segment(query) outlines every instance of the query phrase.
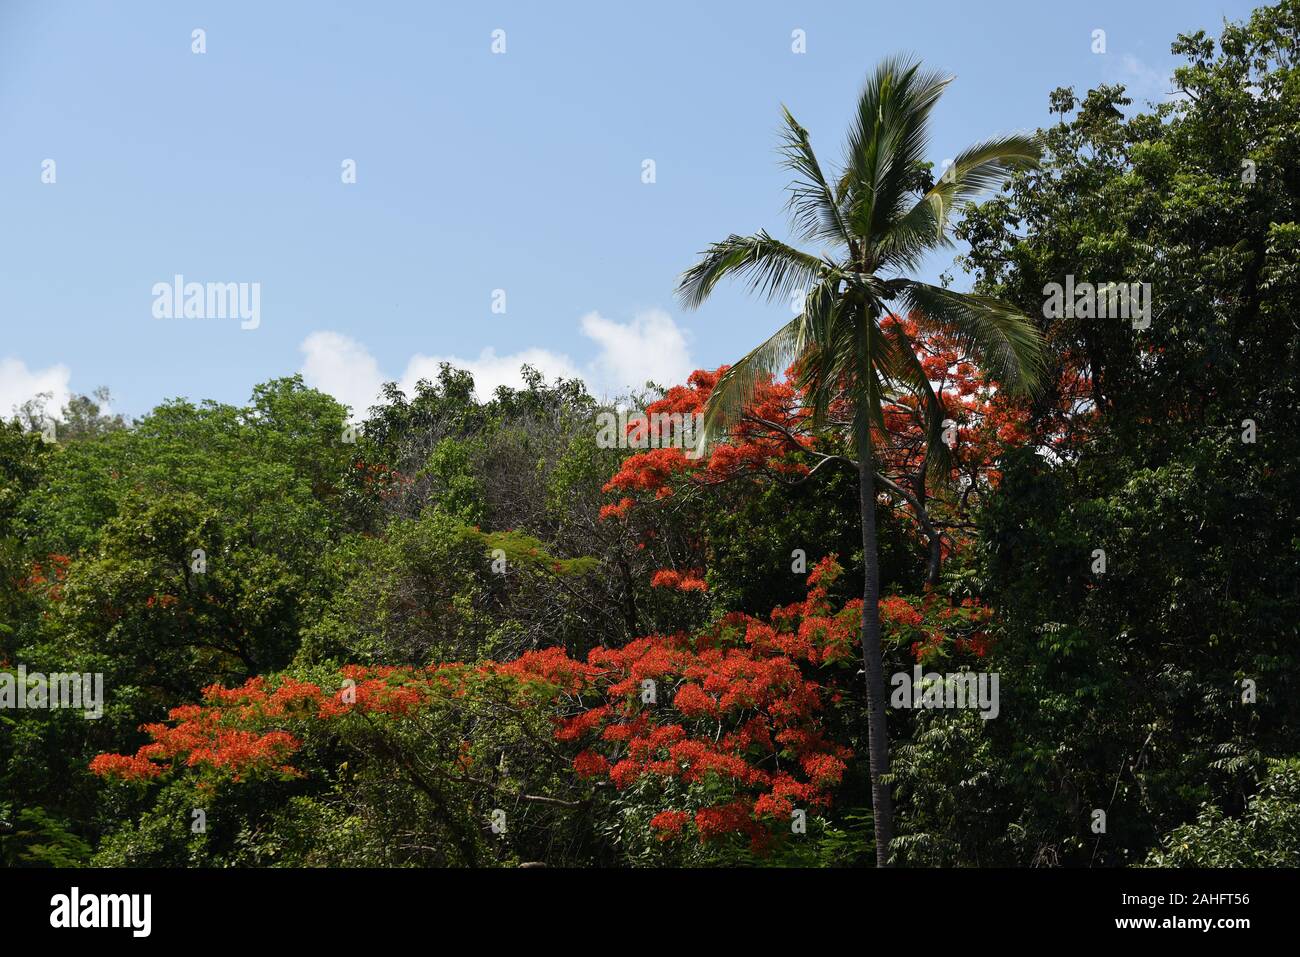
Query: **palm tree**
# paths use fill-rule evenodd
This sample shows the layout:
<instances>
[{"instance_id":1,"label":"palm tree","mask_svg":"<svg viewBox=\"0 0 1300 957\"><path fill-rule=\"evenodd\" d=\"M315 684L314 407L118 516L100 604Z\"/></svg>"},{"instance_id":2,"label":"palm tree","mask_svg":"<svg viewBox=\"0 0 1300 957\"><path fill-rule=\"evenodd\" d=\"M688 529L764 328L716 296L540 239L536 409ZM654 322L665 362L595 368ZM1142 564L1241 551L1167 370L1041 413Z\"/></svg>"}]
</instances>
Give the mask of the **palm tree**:
<instances>
[{"instance_id":1,"label":"palm tree","mask_svg":"<svg viewBox=\"0 0 1300 957\"><path fill-rule=\"evenodd\" d=\"M859 476L865 586L861 638L868 709L869 762L878 866L888 866L893 828L880 630L873 435L884 431L883 401L905 394L920 400L939 475L948 462L940 438L943 409L900 322L882 324L893 301L927 328L948 333L1005 388L1033 387L1041 368L1041 341L1034 325L1008 305L985 296L963 294L908 278L929 251L950 246L951 214L982 191L1000 186L1010 172L1035 167L1041 151L1036 138L1017 135L988 139L960 153L937 182L932 182L925 161L929 115L951 78L925 70L908 58L889 58L867 79L847 138L843 170L828 178L811 146L808 134L785 109L781 151L784 166L793 172L788 208L794 229L805 241L822 247L820 253L804 252L761 231L749 236L733 235L709 246L681 278L677 293L687 308L699 307L722 278L735 275L769 300L802 301L802 311L724 373L706 403L704 441L735 422L760 382L789 368L811 407L813 429L826 428L831 407L847 409Z\"/></svg>"}]
</instances>

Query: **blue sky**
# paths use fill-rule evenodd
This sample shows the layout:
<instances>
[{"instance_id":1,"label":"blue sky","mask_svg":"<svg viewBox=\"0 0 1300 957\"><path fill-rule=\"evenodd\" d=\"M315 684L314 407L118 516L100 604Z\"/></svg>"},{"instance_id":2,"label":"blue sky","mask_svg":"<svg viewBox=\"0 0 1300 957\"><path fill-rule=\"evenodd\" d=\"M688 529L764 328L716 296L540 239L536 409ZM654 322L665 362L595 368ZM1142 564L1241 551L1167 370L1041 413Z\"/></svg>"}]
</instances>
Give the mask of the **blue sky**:
<instances>
[{"instance_id":1,"label":"blue sky","mask_svg":"<svg viewBox=\"0 0 1300 957\"><path fill-rule=\"evenodd\" d=\"M908 51L957 76L935 114L932 157L937 165L972 140L1048 123L1047 93L1056 86L1125 82L1138 100L1165 97L1174 35L1249 15L1250 2L928 3L657 2L649 4L216 3L64 3L57 0L0 0L0 290L0 416L33 392L112 388L115 409L137 416L169 396L243 402L256 382L297 371L354 406L367 404L380 379L412 380L449 358L476 371L482 390L510 379L523 359L553 373L578 373L602 393L732 361L790 315L786 304L765 304L726 288L698 312L684 312L672 298L676 277L709 241L763 227L785 236L784 174L774 153L781 103L788 105L825 159L838 161L842 134L864 75L885 54ZM152 287L178 274L188 281L260 283L260 322L255 330L226 319L156 319ZM1094 29L1106 30L1106 54L1091 53ZM806 54L791 52L795 29L806 31ZM505 54L492 53L492 32L505 30ZM206 53L192 52L194 29L205 30ZM341 182L346 159L356 161L356 183ZM645 159L655 163L655 183L641 182ZM46 159L54 160L55 183L41 182ZM497 289L505 291L505 313L491 309Z\"/></svg>"}]
</instances>

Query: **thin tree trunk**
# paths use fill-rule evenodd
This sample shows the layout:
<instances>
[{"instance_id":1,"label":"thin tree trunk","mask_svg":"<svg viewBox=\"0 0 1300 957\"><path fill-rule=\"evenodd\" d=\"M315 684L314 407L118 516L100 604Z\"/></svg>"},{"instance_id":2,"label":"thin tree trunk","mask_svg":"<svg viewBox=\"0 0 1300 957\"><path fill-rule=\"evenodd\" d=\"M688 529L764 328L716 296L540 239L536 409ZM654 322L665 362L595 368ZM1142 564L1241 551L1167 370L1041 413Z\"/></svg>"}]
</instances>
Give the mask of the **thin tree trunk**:
<instances>
[{"instance_id":1,"label":"thin tree trunk","mask_svg":"<svg viewBox=\"0 0 1300 957\"><path fill-rule=\"evenodd\" d=\"M939 584L942 563L942 539L937 533L929 538L929 556L926 582L933 587Z\"/></svg>"},{"instance_id":2,"label":"thin tree trunk","mask_svg":"<svg viewBox=\"0 0 1300 957\"><path fill-rule=\"evenodd\" d=\"M861 640L865 677L868 712L869 767L871 782L874 825L878 867L887 867L893 834L893 812L890 788L881 778L889 774L889 753L886 723L886 696L883 672L879 609L880 576L878 558L874 483L874 468L869 448L859 449L860 500L864 561L864 596Z\"/></svg>"}]
</instances>

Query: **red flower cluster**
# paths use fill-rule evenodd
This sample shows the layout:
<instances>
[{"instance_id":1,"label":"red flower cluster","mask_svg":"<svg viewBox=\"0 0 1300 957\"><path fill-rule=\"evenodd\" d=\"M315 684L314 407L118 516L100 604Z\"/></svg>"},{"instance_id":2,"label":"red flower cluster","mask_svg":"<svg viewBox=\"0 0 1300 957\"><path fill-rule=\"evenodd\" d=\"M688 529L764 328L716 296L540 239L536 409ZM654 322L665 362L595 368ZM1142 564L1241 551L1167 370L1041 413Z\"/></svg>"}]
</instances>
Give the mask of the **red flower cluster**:
<instances>
[{"instance_id":1,"label":"red flower cluster","mask_svg":"<svg viewBox=\"0 0 1300 957\"><path fill-rule=\"evenodd\" d=\"M701 841L741 833L758 849L766 846L775 830L787 827L794 807L826 807L841 779L851 752L824 737L820 721L825 688L805 675L804 669L849 658L860 618L860 601L831 614L825 589L841 571L832 558L815 567L809 599L775 611L768 622L735 613L698 635L637 639L621 649L593 649L587 663L598 671L591 689L604 697L599 707L581 707L557 725L556 739L584 745L574 764L584 776L595 776L599 756L605 756L608 778L621 790L643 781L709 784L708 793L728 795L690 813L678 808L663 811L651 821L661 841L679 837L692 820Z\"/></svg>"},{"instance_id":2,"label":"red flower cluster","mask_svg":"<svg viewBox=\"0 0 1300 957\"><path fill-rule=\"evenodd\" d=\"M682 572L670 569L660 569L653 574L651 581L651 586L675 589L685 592L702 592L707 591L707 584L702 577L702 573L698 570L689 570Z\"/></svg>"},{"instance_id":3,"label":"red flower cluster","mask_svg":"<svg viewBox=\"0 0 1300 957\"><path fill-rule=\"evenodd\" d=\"M432 670L345 666L340 690L327 692L318 685L282 675L273 685L261 676L252 678L239 687L227 689L214 684L203 691L203 702L170 709L168 721L143 725L142 729L153 738L133 755L98 755L89 766L96 775L134 780L151 779L177 767L207 768L228 772L234 780L257 773L299 774L287 761L301 747L301 738L285 729L292 724L310 719L332 719L354 712L402 717L413 714L439 690L453 689L466 670L464 666L448 666Z\"/></svg>"},{"instance_id":4,"label":"red flower cluster","mask_svg":"<svg viewBox=\"0 0 1300 957\"><path fill-rule=\"evenodd\" d=\"M575 756L573 763L574 769L579 778L597 777L608 774L611 766L605 756L589 751L584 751Z\"/></svg>"},{"instance_id":5,"label":"red flower cluster","mask_svg":"<svg viewBox=\"0 0 1300 957\"><path fill-rule=\"evenodd\" d=\"M22 590L42 590L51 601L60 601L63 596L63 583L67 575L72 559L66 554L49 554L45 562L32 562L30 573L18 582L18 587Z\"/></svg>"},{"instance_id":6,"label":"red flower cluster","mask_svg":"<svg viewBox=\"0 0 1300 957\"><path fill-rule=\"evenodd\" d=\"M222 724L225 708L188 705L170 710L170 723L148 724L142 727L154 740L142 746L135 755L98 755L89 766L94 774L133 780L148 780L179 763L194 768L205 766L230 772L235 780L251 772L270 770L290 774L297 773L285 763L301 744L296 737L282 730L273 730L263 733ZM225 691L215 686L206 690L204 698L215 703ZM246 709L256 706L248 702L249 696L263 693L257 688L248 690L238 708Z\"/></svg>"},{"instance_id":7,"label":"red flower cluster","mask_svg":"<svg viewBox=\"0 0 1300 957\"><path fill-rule=\"evenodd\" d=\"M881 599L879 607L883 627L901 641L910 642L913 655L919 663L946 654L949 648L959 653L968 652L983 658L988 652L991 642L983 628L992 617L992 610L969 597L956 606L932 591L919 598L889 596Z\"/></svg>"},{"instance_id":8,"label":"red flower cluster","mask_svg":"<svg viewBox=\"0 0 1300 957\"><path fill-rule=\"evenodd\" d=\"M653 817L650 822L651 827L657 831L660 840L665 841L681 836L683 829L691 819L691 815L681 811L663 811Z\"/></svg>"},{"instance_id":9,"label":"red flower cluster","mask_svg":"<svg viewBox=\"0 0 1300 957\"><path fill-rule=\"evenodd\" d=\"M891 623L898 627L913 628L920 628L923 621L923 615L905 599L900 597L890 596L880 600L879 605L880 616L882 621Z\"/></svg>"},{"instance_id":10,"label":"red flower cluster","mask_svg":"<svg viewBox=\"0 0 1300 957\"><path fill-rule=\"evenodd\" d=\"M812 437L798 432L809 414L800 408L794 388L769 380L761 383L742 420L732 428L727 442L715 445L709 457L689 458L681 448L656 448L629 456L603 488L607 493L619 490L650 492L658 499L672 495L671 478L684 474L696 483L715 484L765 469L783 472L807 471L804 467L794 465L785 459L788 452L812 446ZM671 387L662 398L645 409L650 422L659 414L693 415L701 413L720 375L727 370L725 366L713 371L697 370L688 377L688 384ZM635 501L625 497L611 514L623 517Z\"/></svg>"},{"instance_id":11,"label":"red flower cluster","mask_svg":"<svg viewBox=\"0 0 1300 957\"><path fill-rule=\"evenodd\" d=\"M101 754L90 761L90 770L97 775L107 777L115 777L127 780L145 780L159 776L162 772L162 768L148 757L139 755Z\"/></svg>"}]
</instances>

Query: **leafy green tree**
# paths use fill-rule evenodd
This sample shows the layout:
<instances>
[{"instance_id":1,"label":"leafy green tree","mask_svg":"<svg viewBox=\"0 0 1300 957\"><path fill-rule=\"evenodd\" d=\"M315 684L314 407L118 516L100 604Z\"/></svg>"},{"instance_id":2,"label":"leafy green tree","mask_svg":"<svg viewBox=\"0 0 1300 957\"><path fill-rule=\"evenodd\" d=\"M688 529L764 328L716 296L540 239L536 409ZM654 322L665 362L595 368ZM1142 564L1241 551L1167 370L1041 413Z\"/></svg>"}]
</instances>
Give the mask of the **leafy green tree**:
<instances>
[{"instance_id":1,"label":"leafy green tree","mask_svg":"<svg viewBox=\"0 0 1300 957\"><path fill-rule=\"evenodd\" d=\"M349 492L368 494L351 465L357 448L343 440L344 409L330 397L305 388L299 379L281 379L258 386L247 406L167 402L129 429L94 425L90 412L74 440L48 444L9 425L0 430L0 564L7 583L0 590L0 669L103 674L104 716L94 721L70 711L0 712L0 787L8 807L0 813L4 856L31 863L34 846L71 854L78 846L71 838L94 842L100 826L98 784L87 772L88 757L108 745L127 746L140 737L139 726L194 698L202 687L284 667L296 654L302 630L335 586L325 558L349 525Z\"/></svg>"},{"instance_id":2,"label":"leafy green tree","mask_svg":"<svg viewBox=\"0 0 1300 957\"><path fill-rule=\"evenodd\" d=\"M54 425L53 436L60 442L77 441L102 435L108 432L125 429L131 424L125 416L107 411L111 401L111 391L105 386L100 386L90 395L78 394L71 396L56 419L48 410L48 405L53 396L50 392L40 393L22 404L11 421L30 431L39 433Z\"/></svg>"},{"instance_id":3,"label":"leafy green tree","mask_svg":"<svg viewBox=\"0 0 1300 957\"><path fill-rule=\"evenodd\" d=\"M1206 804L1195 822L1175 828L1151 854L1146 862L1148 866L1217 868L1234 867L1300 867L1300 758L1271 762L1261 790L1250 799L1241 819L1228 818L1216 805Z\"/></svg>"},{"instance_id":4,"label":"leafy green tree","mask_svg":"<svg viewBox=\"0 0 1300 957\"><path fill-rule=\"evenodd\" d=\"M30 550L17 521L24 499L39 485L52 450L41 439L39 434L25 430L18 422L0 423L0 660L9 660L16 650L16 635L21 622L31 618L33 602L23 594L20 583L29 573Z\"/></svg>"},{"instance_id":5,"label":"leafy green tree","mask_svg":"<svg viewBox=\"0 0 1300 957\"><path fill-rule=\"evenodd\" d=\"M1300 481L1300 398L1294 373L1300 353L1293 303L1300 300L1296 253L1300 173L1300 95L1293 58L1300 3L1263 6L1244 23L1227 24L1217 42L1200 32L1176 38L1171 49L1185 61L1174 73L1180 97L1137 111L1119 87L1105 85L1084 95L1060 89L1049 98L1058 121L1042 134L1050 156L1041 169L1013 177L1007 193L970 212L961 225L982 290L1042 317L1049 369L1040 401L1030 411L1036 447L1064 428L1076 437L1060 457L1023 450L1002 462L1003 480L982 511L978 548L966 573L999 614L997 640L988 666L1002 674L1003 714L985 727L933 729L912 740L918 750L898 768L912 832L929 835L933 863L1123 865L1143 860L1158 840L1206 812L1234 821L1247 809L1270 759L1291 759L1300 751L1296 640L1300 527L1293 504ZM1043 315L1050 283L1150 282L1150 325L1114 315ZM963 807L945 806L941 795L962 780ZM1108 812L1105 836L1089 827L1095 810Z\"/></svg>"}]
</instances>

